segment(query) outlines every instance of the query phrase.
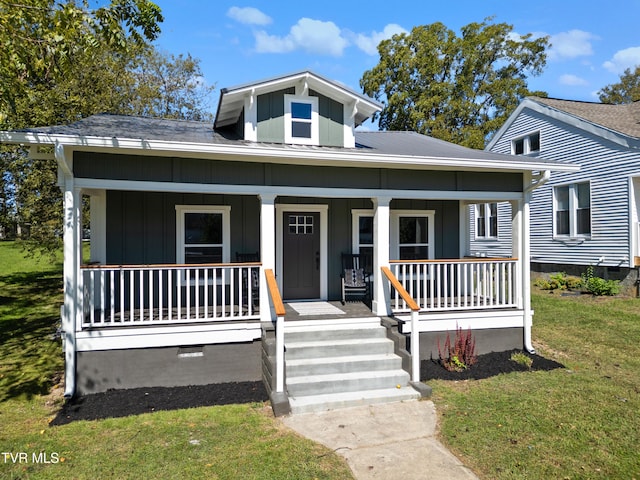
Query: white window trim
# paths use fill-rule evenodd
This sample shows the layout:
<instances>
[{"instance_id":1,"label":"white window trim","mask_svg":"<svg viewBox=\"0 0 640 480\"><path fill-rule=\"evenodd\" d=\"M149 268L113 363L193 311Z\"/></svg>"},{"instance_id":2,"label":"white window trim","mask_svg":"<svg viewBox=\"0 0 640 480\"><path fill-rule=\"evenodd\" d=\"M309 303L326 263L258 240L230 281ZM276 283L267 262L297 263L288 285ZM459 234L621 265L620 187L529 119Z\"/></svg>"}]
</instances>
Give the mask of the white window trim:
<instances>
[{"instance_id":1,"label":"white window trim","mask_svg":"<svg viewBox=\"0 0 640 480\"><path fill-rule=\"evenodd\" d=\"M576 181L569 183L560 184L552 186L553 206L552 220L553 222L553 238L562 240L571 239L591 239L593 227L592 218L592 207L591 194L592 190L590 181L586 180L584 181ZM576 233L577 229L577 215L578 207L577 186L586 182L589 186L590 206L590 233L586 234L580 234ZM557 220L558 202L556 192L559 187L569 187L569 234L557 234Z\"/></svg>"},{"instance_id":2,"label":"white window trim","mask_svg":"<svg viewBox=\"0 0 640 480\"><path fill-rule=\"evenodd\" d=\"M432 260L435 256L435 210L390 210L390 249L389 254L391 259L399 259L400 256L399 251L400 247L399 242L399 225L401 217L424 217L428 218L428 258ZM352 209L352 249L353 253L359 253L359 218L362 216L369 216L373 217L375 211L364 209Z\"/></svg>"},{"instance_id":3,"label":"white window trim","mask_svg":"<svg viewBox=\"0 0 640 480\"><path fill-rule=\"evenodd\" d=\"M475 204L475 223L474 227L475 239L480 240L498 240L499 236L499 211L497 202L487 202ZM497 235L493 236L490 233L490 225L489 221L490 217L490 204L495 203L496 205ZM485 226L485 232L478 232L478 221L480 208L484 210Z\"/></svg>"},{"instance_id":4,"label":"white window trim","mask_svg":"<svg viewBox=\"0 0 640 480\"><path fill-rule=\"evenodd\" d=\"M536 154L540 152L540 148L537 150L531 151L531 137L537 134L539 137L539 145L541 142L541 134L539 130L538 131L534 131L524 135L512 139L511 144L511 154L516 155L515 150L516 152L515 146L516 142L521 140L524 142L523 149L523 153L517 155L525 155Z\"/></svg>"},{"instance_id":5,"label":"white window trim","mask_svg":"<svg viewBox=\"0 0 640 480\"><path fill-rule=\"evenodd\" d=\"M300 96L284 94L284 101L285 143L292 144L319 145L319 127L318 98L313 96ZM310 104L312 108L311 129L311 138L293 137L292 134L292 126L291 107L292 103L303 103Z\"/></svg>"},{"instance_id":6,"label":"white window trim","mask_svg":"<svg viewBox=\"0 0 640 480\"><path fill-rule=\"evenodd\" d=\"M184 219L186 213L214 213L222 214L223 241L222 248L223 248L222 259L223 263L230 263L230 216L231 206L195 205L176 205L176 263L181 264L185 264Z\"/></svg>"}]
</instances>

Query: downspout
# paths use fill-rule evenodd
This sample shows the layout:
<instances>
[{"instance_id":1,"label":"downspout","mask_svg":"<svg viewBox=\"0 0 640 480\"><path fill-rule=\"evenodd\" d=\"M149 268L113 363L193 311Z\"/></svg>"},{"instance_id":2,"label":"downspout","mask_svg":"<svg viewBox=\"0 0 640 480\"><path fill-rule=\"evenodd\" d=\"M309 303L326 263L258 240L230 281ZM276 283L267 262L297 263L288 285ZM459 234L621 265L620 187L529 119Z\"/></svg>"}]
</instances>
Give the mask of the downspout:
<instances>
[{"instance_id":1,"label":"downspout","mask_svg":"<svg viewBox=\"0 0 640 480\"><path fill-rule=\"evenodd\" d=\"M522 240L522 248L523 258L527 260L522 262L523 274L523 283L524 335L524 347L530 354L535 354L535 349L532 344L532 337L531 333L532 323L531 295L530 252L530 202L533 190L545 184L549 180L551 175L549 170L546 170L532 178L532 182L528 186L524 188L524 197L522 227L523 231Z\"/></svg>"},{"instance_id":2,"label":"downspout","mask_svg":"<svg viewBox=\"0 0 640 480\"><path fill-rule=\"evenodd\" d=\"M77 217L77 195L75 194L73 174L64 150L63 144L55 143L55 156L58 166L61 183L60 187L63 192L63 209L64 213L63 238L64 257L63 261L64 301L61 311L62 340L65 359L65 385L64 398L70 398L74 396L76 389L76 321L77 310L78 266L77 238L78 234Z\"/></svg>"}]
</instances>

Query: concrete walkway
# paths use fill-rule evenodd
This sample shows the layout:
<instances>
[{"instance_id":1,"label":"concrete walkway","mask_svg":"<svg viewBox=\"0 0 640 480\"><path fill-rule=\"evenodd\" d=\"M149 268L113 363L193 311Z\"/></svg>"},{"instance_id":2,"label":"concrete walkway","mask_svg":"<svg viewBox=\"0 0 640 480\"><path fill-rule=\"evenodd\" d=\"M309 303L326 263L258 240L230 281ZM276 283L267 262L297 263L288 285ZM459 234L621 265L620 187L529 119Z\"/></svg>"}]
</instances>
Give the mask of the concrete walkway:
<instances>
[{"instance_id":1,"label":"concrete walkway","mask_svg":"<svg viewBox=\"0 0 640 480\"><path fill-rule=\"evenodd\" d=\"M302 435L326 446L344 457L358 480L378 479L391 480L405 480L474 479L478 478L435 438L437 417L434 404L429 400L411 401L353 407L317 413L300 414L280 418L285 425Z\"/></svg>"}]
</instances>

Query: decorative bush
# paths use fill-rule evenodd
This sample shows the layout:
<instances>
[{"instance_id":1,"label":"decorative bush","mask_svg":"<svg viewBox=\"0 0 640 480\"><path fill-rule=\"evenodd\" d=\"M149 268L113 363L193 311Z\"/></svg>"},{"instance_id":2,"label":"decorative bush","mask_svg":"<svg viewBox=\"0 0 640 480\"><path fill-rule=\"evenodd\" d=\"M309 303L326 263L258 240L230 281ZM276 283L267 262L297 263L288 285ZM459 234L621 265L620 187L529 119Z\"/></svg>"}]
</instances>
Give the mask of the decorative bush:
<instances>
[{"instance_id":1,"label":"decorative bush","mask_svg":"<svg viewBox=\"0 0 640 480\"><path fill-rule=\"evenodd\" d=\"M527 355L523 352L515 352L511 355L510 360L515 362L529 369L531 369L531 367L533 363L533 359Z\"/></svg>"},{"instance_id":2,"label":"decorative bush","mask_svg":"<svg viewBox=\"0 0 640 480\"><path fill-rule=\"evenodd\" d=\"M564 271L550 275L548 280L540 278L535 281L534 285L544 290L553 290L557 289L562 290L576 290L582 288L582 279L574 276L568 276Z\"/></svg>"},{"instance_id":3,"label":"decorative bush","mask_svg":"<svg viewBox=\"0 0 640 480\"><path fill-rule=\"evenodd\" d=\"M593 275L593 267L589 266L586 271L582 276L582 284L585 291L597 296L610 296L617 295L620 291L620 282L616 280L606 280Z\"/></svg>"},{"instance_id":4,"label":"decorative bush","mask_svg":"<svg viewBox=\"0 0 640 480\"><path fill-rule=\"evenodd\" d=\"M455 339L453 345L451 342L450 333L447 334L444 346L444 356L440 344L440 339L438 338L437 343L439 355L439 359L441 363L447 370L460 372L466 369L475 363L477 359L475 352L475 341L470 328L464 333L461 327L457 327Z\"/></svg>"}]
</instances>

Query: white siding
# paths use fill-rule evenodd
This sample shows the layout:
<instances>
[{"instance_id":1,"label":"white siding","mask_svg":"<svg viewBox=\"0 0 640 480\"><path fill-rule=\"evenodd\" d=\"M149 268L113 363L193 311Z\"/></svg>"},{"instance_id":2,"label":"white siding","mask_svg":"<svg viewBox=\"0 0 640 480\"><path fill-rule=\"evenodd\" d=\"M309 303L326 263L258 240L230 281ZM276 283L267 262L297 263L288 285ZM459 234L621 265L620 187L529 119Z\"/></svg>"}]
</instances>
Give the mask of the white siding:
<instances>
[{"instance_id":1,"label":"white siding","mask_svg":"<svg viewBox=\"0 0 640 480\"><path fill-rule=\"evenodd\" d=\"M492 151L502 153L511 153L511 139L540 130L541 148L538 157L556 161L564 161L580 165L581 169L578 173L553 173L549 182L534 191L531 206L531 257L533 262L567 264L613 266L630 266L630 223L631 207L630 176L640 175L640 151L624 147L571 125L525 108L493 146ZM553 186L589 180L591 187L591 237L579 240L553 239L553 215L552 194Z\"/></svg>"}]
</instances>

